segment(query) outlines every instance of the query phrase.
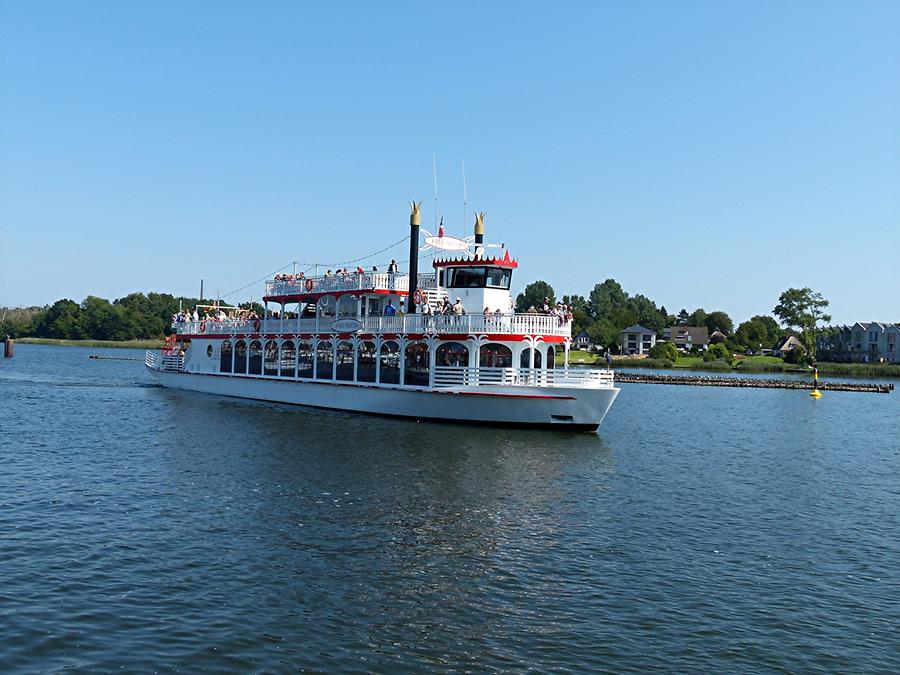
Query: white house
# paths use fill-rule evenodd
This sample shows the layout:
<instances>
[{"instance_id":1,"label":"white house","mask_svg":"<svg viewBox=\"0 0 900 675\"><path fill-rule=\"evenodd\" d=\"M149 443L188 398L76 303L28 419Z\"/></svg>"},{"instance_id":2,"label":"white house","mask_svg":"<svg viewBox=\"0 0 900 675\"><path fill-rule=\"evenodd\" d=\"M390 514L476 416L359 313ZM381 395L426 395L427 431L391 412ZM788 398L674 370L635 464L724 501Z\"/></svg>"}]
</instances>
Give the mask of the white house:
<instances>
[{"instance_id":1,"label":"white house","mask_svg":"<svg viewBox=\"0 0 900 675\"><path fill-rule=\"evenodd\" d=\"M638 325L634 325L621 331L620 338L621 336L622 353L626 355L646 355L656 343L656 332Z\"/></svg>"}]
</instances>

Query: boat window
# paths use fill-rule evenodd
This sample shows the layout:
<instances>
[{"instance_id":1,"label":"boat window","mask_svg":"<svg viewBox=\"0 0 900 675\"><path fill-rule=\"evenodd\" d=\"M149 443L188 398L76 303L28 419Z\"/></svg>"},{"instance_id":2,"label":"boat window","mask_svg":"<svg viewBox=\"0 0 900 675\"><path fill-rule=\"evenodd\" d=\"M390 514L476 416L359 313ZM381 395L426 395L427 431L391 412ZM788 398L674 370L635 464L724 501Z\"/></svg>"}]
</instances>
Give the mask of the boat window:
<instances>
[{"instance_id":1,"label":"boat window","mask_svg":"<svg viewBox=\"0 0 900 675\"><path fill-rule=\"evenodd\" d=\"M278 346L276 340L270 340L265 343L264 362L264 375L277 376L278 372Z\"/></svg>"},{"instance_id":2,"label":"boat window","mask_svg":"<svg viewBox=\"0 0 900 675\"><path fill-rule=\"evenodd\" d=\"M313 378L313 351L310 342L300 342L297 349L298 373L298 377L303 378Z\"/></svg>"},{"instance_id":3,"label":"boat window","mask_svg":"<svg viewBox=\"0 0 900 675\"><path fill-rule=\"evenodd\" d=\"M207 354L208 358L212 358L214 351L213 347L210 343L207 348Z\"/></svg>"},{"instance_id":4,"label":"boat window","mask_svg":"<svg viewBox=\"0 0 900 675\"><path fill-rule=\"evenodd\" d=\"M522 352L520 360L520 368L528 368L530 367L529 363L530 359L531 348L525 348ZM534 368L541 368L542 358L542 351L538 349L534 351Z\"/></svg>"},{"instance_id":5,"label":"boat window","mask_svg":"<svg viewBox=\"0 0 900 675\"><path fill-rule=\"evenodd\" d=\"M496 343L489 343L481 346L479 352L479 365L482 367L503 368L512 367L512 352L510 348L504 345Z\"/></svg>"},{"instance_id":6,"label":"boat window","mask_svg":"<svg viewBox=\"0 0 900 675\"><path fill-rule=\"evenodd\" d=\"M330 317L334 317L336 312L336 301L334 297L330 296L324 296L318 300L317 311L319 316Z\"/></svg>"},{"instance_id":7,"label":"boat window","mask_svg":"<svg viewBox=\"0 0 900 675\"><path fill-rule=\"evenodd\" d=\"M485 268L481 267L462 267L460 268L452 268L448 269L449 275L448 287L457 288L477 288L484 287L485 283Z\"/></svg>"},{"instance_id":8,"label":"boat window","mask_svg":"<svg viewBox=\"0 0 900 675\"><path fill-rule=\"evenodd\" d=\"M493 288L499 288L507 290L510 288L512 270L507 268L488 268L486 286Z\"/></svg>"},{"instance_id":9,"label":"boat window","mask_svg":"<svg viewBox=\"0 0 900 675\"><path fill-rule=\"evenodd\" d=\"M383 314L382 302L381 298L368 297L368 314L371 316L377 316Z\"/></svg>"},{"instance_id":10,"label":"boat window","mask_svg":"<svg viewBox=\"0 0 900 675\"><path fill-rule=\"evenodd\" d=\"M340 297L337 308L337 313L339 317L356 317L357 313L357 301L354 296L347 294Z\"/></svg>"},{"instance_id":11,"label":"boat window","mask_svg":"<svg viewBox=\"0 0 900 675\"><path fill-rule=\"evenodd\" d=\"M428 386L429 382L429 349L427 344L423 342L414 342L407 345L405 352L404 377L404 384L414 386Z\"/></svg>"},{"instance_id":12,"label":"boat window","mask_svg":"<svg viewBox=\"0 0 900 675\"><path fill-rule=\"evenodd\" d=\"M547 362L546 369L555 369L555 352L554 347L550 346L547 349Z\"/></svg>"},{"instance_id":13,"label":"boat window","mask_svg":"<svg viewBox=\"0 0 900 675\"><path fill-rule=\"evenodd\" d=\"M316 379L333 380L333 365L332 342L327 340L319 342L316 351Z\"/></svg>"},{"instance_id":14,"label":"boat window","mask_svg":"<svg viewBox=\"0 0 900 675\"><path fill-rule=\"evenodd\" d=\"M436 349L436 366L468 367L469 355L469 351L467 347L461 343L457 342L448 342L442 344Z\"/></svg>"},{"instance_id":15,"label":"boat window","mask_svg":"<svg viewBox=\"0 0 900 675\"><path fill-rule=\"evenodd\" d=\"M295 376L295 363L296 353L294 341L286 340L282 345L280 355L280 376L294 378Z\"/></svg>"},{"instance_id":16,"label":"boat window","mask_svg":"<svg viewBox=\"0 0 900 675\"><path fill-rule=\"evenodd\" d=\"M223 340L220 349L220 372L232 372L232 344L230 340Z\"/></svg>"},{"instance_id":17,"label":"boat window","mask_svg":"<svg viewBox=\"0 0 900 675\"><path fill-rule=\"evenodd\" d=\"M354 348L352 342L346 341L340 341L337 346L336 373L336 379L343 381L353 381L354 377Z\"/></svg>"},{"instance_id":18,"label":"boat window","mask_svg":"<svg viewBox=\"0 0 900 675\"><path fill-rule=\"evenodd\" d=\"M399 346L396 342L388 341L381 345L380 362L380 383L385 384L400 384L400 359Z\"/></svg>"},{"instance_id":19,"label":"boat window","mask_svg":"<svg viewBox=\"0 0 900 675\"><path fill-rule=\"evenodd\" d=\"M238 340L235 344L234 369L234 373L247 373L247 351L246 342L243 340Z\"/></svg>"},{"instance_id":20,"label":"boat window","mask_svg":"<svg viewBox=\"0 0 900 675\"><path fill-rule=\"evenodd\" d=\"M374 342L368 341L364 341L359 344L357 356L357 381L362 382L376 382L376 351Z\"/></svg>"},{"instance_id":21,"label":"boat window","mask_svg":"<svg viewBox=\"0 0 900 675\"><path fill-rule=\"evenodd\" d=\"M251 340L249 347L249 358L248 373L251 374L260 375L262 371L262 343L258 340Z\"/></svg>"}]
</instances>

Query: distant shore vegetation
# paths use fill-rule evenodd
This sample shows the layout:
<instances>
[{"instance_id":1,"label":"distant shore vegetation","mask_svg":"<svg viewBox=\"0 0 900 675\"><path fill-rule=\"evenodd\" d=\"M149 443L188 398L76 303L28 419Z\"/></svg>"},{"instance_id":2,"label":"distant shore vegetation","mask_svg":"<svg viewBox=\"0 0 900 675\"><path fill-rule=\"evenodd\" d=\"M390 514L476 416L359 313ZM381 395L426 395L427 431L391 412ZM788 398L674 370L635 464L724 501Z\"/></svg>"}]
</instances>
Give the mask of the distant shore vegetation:
<instances>
[{"instance_id":1,"label":"distant shore vegetation","mask_svg":"<svg viewBox=\"0 0 900 675\"><path fill-rule=\"evenodd\" d=\"M68 299L60 299L48 307L0 308L0 337L8 335L14 338L40 338L62 341L90 341L117 342L140 340L161 341L171 330L171 318L181 307L192 308L199 304L213 304L212 300L173 296L169 294L151 292L146 294L137 292L112 301L94 296L88 296L81 304Z\"/></svg>"}]
</instances>

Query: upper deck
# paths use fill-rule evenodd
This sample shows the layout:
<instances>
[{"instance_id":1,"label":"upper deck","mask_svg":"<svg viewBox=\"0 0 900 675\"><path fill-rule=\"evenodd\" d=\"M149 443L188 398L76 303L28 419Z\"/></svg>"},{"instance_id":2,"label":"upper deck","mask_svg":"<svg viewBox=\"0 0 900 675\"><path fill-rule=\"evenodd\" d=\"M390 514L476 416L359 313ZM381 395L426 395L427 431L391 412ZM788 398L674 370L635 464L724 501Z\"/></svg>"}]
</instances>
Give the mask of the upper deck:
<instances>
[{"instance_id":1,"label":"upper deck","mask_svg":"<svg viewBox=\"0 0 900 675\"><path fill-rule=\"evenodd\" d=\"M238 320L187 322L174 324L179 335L243 335L260 334L267 335L300 334L344 334L351 332L363 334L422 335L426 334L445 335L476 334L507 335L535 335L571 337L571 322L552 315L532 314L476 315L429 315L414 314L387 316L380 315L359 318L326 316L293 318L272 318L256 320ZM348 330L347 321L352 323L353 330Z\"/></svg>"},{"instance_id":2,"label":"upper deck","mask_svg":"<svg viewBox=\"0 0 900 675\"><path fill-rule=\"evenodd\" d=\"M338 274L314 276L292 275L285 275L281 278L267 281L264 300L278 302L292 302L294 298L330 294L353 293L388 293L402 296L409 295L409 273L367 272L350 272ZM418 288L425 290L435 287L435 273L418 274Z\"/></svg>"}]
</instances>

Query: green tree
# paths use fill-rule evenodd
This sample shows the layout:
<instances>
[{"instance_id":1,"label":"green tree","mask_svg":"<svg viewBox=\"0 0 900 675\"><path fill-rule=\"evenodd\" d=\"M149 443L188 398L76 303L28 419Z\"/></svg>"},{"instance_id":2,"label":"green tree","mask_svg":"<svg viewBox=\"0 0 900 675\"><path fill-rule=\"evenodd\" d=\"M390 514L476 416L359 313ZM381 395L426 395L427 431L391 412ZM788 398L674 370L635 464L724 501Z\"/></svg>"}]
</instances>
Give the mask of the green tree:
<instances>
[{"instance_id":1,"label":"green tree","mask_svg":"<svg viewBox=\"0 0 900 675\"><path fill-rule=\"evenodd\" d=\"M532 306L539 309L544 303L544 298L548 298L550 304L555 304L555 292L551 285L543 280L539 280L527 285L522 293L519 294L516 299L516 312L520 313L525 312Z\"/></svg>"},{"instance_id":2,"label":"green tree","mask_svg":"<svg viewBox=\"0 0 900 675\"><path fill-rule=\"evenodd\" d=\"M685 326L689 325L690 320L691 316L686 309L682 308L676 317L675 324L679 326Z\"/></svg>"},{"instance_id":3,"label":"green tree","mask_svg":"<svg viewBox=\"0 0 900 675\"><path fill-rule=\"evenodd\" d=\"M610 278L601 283L594 286L589 295L590 313L596 319L608 317L615 311L627 308L629 299L628 294L624 291L619 283Z\"/></svg>"},{"instance_id":4,"label":"green tree","mask_svg":"<svg viewBox=\"0 0 900 675\"><path fill-rule=\"evenodd\" d=\"M819 322L826 323L831 321L831 316L824 312L830 303L821 294L807 287L799 289L789 288L780 295L778 303L773 311L785 327L799 330L799 338L810 361L815 364L816 356L816 338L817 326Z\"/></svg>"},{"instance_id":5,"label":"green tree","mask_svg":"<svg viewBox=\"0 0 900 675\"><path fill-rule=\"evenodd\" d=\"M772 348L782 336L783 332L773 317L766 315L756 315L739 325L735 333L735 342L743 348L756 351L762 348Z\"/></svg>"},{"instance_id":6,"label":"green tree","mask_svg":"<svg viewBox=\"0 0 900 675\"><path fill-rule=\"evenodd\" d=\"M690 315L689 319L689 323L687 325L691 326L696 327L706 326L707 313L704 309L698 308Z\"/></svg>"},{"instance_id":7,"label":"green tree","mask_svg":"<svg viewBox=\"0 0 900 675\"><path fill-rule=\"evenodd\" d=\"M722 360L728 363L729 365L733 363L734 357L730 350L723 344L719 343L719 344L710 345L703 358L705 362L717 360Z\"/></svg>"},{"instance_id":8,"label":"green tree","mask_svg":"<svg viewBox=\"0 0 900 675\"><path fill-rule=\"evenodd\" d=\"M620 335L620 329L610 320L606 318L602 318L594 321L587 329L588 334L592 339L596 349L601 350L609 349L613 350L617 347Z\"/></svg>"},{"instance_id":9,"label":"green tree","mask_svg":"<svg viewBox=\"0 0 900 675\"><path fill-rule=\"evenodd\" d=\"M674 344L667 342L658 342L649 350L649 357L656 359L668 359L674 363L678 356L678 351Z\"/></svg>"},{"instance_id":10,"label":"green tree","mask_svg":"<svg viewBox=\"0 0 900 675\"><path fill-rule=\"evenodd\" d=\"M720 311L714 311L706 315L704 323L694 325L705 325L708 329L710 334L716 330L718 330L726 335L732 334L734 330L733 322L726 312Z\"/></svg>"},{"instance_id":11,"label":"green tree","mask_svg":"<svg viewBox=\"0 0 900 675\"><path fill-rule=\"evenodd\" d=\"M34 330L38 336L59 339L85 339L87 336L82 326L81 307L72 300L62 299L53 304L41 318Z\"/></svg>"},{"instance_id":12,"label":"green tree","mask_svg":"<svg viewBox=\"0 0 900 675\"><path fill-rule=\"evenodd\" d=\"M659 333L664 327L664 319L656 305L653 301L641 294L637 294L629 299L627 305L635 314L637 318L637 322L645 327ZM627 327L627 324L620 327L623 328Z\"/></svg>"}]
</instances>

